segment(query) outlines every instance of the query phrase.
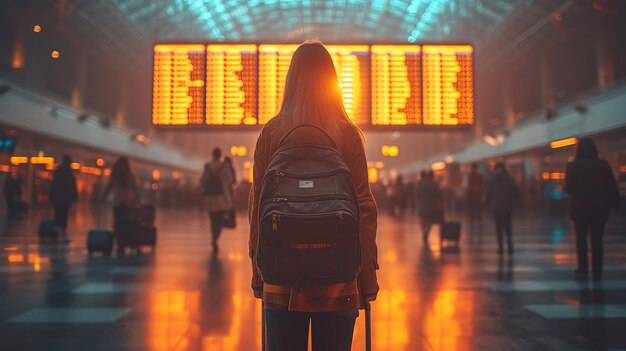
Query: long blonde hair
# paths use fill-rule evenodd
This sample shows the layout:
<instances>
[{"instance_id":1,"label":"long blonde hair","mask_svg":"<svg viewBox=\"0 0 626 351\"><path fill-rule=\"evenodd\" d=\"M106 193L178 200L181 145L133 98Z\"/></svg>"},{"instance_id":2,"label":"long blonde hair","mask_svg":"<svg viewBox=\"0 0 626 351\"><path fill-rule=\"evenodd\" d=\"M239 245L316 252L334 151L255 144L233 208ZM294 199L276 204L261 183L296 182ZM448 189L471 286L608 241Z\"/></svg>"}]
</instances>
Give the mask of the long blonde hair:
<instances>
[{"instance_id":1,"label":"long blonde hair","mask_svg":"<svg viewBox=\"0 0 626 351\"><path fill-rule=\"evenodd\" d=\"M281 108L278 115L293 120L295 125L304 124L312 124L323 128L332 136L337 138L341 136L341 131L347 125L353 127L362 139L362 134L359 128L352 123L345 110L342 98L342 94L334 65L331 56L320 40L307 40L297 48L293 55L287 75Z\"/></svg>"}]
</instances>

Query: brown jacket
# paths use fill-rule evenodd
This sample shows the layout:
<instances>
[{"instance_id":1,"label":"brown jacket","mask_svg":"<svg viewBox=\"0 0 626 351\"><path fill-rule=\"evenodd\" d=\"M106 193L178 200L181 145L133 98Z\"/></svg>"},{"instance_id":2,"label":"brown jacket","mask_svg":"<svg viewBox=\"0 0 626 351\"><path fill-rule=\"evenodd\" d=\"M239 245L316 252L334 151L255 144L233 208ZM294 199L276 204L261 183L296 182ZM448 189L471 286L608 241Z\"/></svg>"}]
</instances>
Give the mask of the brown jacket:
<instances>
[{"instance_id":1,"label":"brown jacket","mask_svg":"<svg viewBox=\"0 0 626 351\"><path fill-rule=\"evenodd\" d=\"M281 139L294 126L293 122L280 116L271 120L263 129L257 141L254 157L253 184L249 199L249 215L250 225L249 254L252 259L252 286L256 297L263 297L265 303L271 308L282 308L286 307L290 310L314 312L335 311L362 308L361 294L370 300L374 300L379 289L376 274L378 267L376 239L377 221L377 207L369 187L367 163L362 140L354 127L346 123L340 135L332 137L351 171L358 196L361 216L361 228L360 232L362 244L363 267L359 278L363 292L356 280L349 282L307 289L303 289L265 284L259 279L254 258L258 236L258 207L262 180L272 156L277 150ZM298 133L307 131L299 128L291 137L297 140Z\"/></svg>"}]
</instances>

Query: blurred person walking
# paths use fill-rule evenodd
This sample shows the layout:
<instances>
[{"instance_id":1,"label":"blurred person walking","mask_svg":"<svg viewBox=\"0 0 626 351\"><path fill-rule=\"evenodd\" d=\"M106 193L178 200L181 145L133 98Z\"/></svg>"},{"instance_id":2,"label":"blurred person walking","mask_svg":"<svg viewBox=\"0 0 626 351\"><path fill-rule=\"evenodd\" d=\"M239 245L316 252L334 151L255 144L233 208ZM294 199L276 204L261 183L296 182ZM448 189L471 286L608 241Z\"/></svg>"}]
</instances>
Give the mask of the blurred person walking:
<instances>
[{"instance_id":1,"label":"blurred person walking","mask_svg":"<svg viewBox=\"0 0 626 351\"><path fill-rule=\"evenodd\" d=\"M17 172L15 171L9 174L6 178L3 187L7 210L7 217L10 219L15 217L20 211L20 207L22 203L22 183Z\"/></svg>"},{"instance_id":2,"label":"blurred person walking","mask_svg":"<svg viewBox=\"0 0 626 351\"><path fill-rule=\"evenodd\" d=\"M69 213L72 204L78 200L78 196L75 177L71 168L72 161L70 156L64 155L61 163L55 171L50 185L49 202L54 206L54 220L55 230L57 230L65 243L69 243L70 241L67 229Z\"/></svg>"},{"instance_id":3,"label":"blurred person walking","mask_svg":"<svg viewBox=\"0 0 626 351\"><path fill-rule=\"evenodd\" d=\"M481 219L482 209L482 199L485 189L485 183L483 175L478 172L478 164L475 163L471 165L471 170L467 177L466 201L467 211L471 223Z\"/></svg>"},{"instance_id":4,"label":"blurred person walking","mask_svg":"<svg viewBox=\"0 0 626 351\"><path fill-rule=\"evenodd\" d=\"M117 159L112 168L111 175L101 197L102 201L106 201L110 194L112 198L114 221L114 234L119 235L124 232L124 227L132 209L140 204L139 190L136 177L131 168L130 163L127 157L122 156Z\"/></svg>"},{"instance_id":5,"label":"blurred person walking","mask_svg":"<svg viewBox=\"0 0 626 351\"><path fill-rule=\"evenodd\" d=\"M494 171L489 180L486 191L486 203L494 215L499 255L503 255L503 244L504 236L506 236L508 254L513 256L514 250L512 236L512 217L513 211L520 199L520 195L519 190L515 182L506 170L504 163L498 162L495 166Z\"/></svg>"},{"instance_id":6,"label":"blurred person walking","mask_svg":"<svg viewBox=\"0 0 626 351\"><path fill-rule=\"evenodd\" d=\"M422 179L417 183L416 196L416 202L418 206L418 211L423 238L423 243L428 243L428 239L431 228L434 223L443 223L443 217L444 206L443 201L443 193L435 179L434 173L431 171L422 171L420 174Z\"/></svg>"},{"instance_id":7,"label":"blurred person walking","mask_svg":"<svg viewBox=\"0 0 626 351\"><path fill-rule=\"evenodd\" d=\"M588 255L587 244L589 236L591 242L593 279L598 280L602 279L603 263L603 238L605 225L609 218L610 210L620 210L620 197L616 181L609 165L605 160L599 158L597 149L591 138L581 138L578 143L575 153L575 160L567 165L564 191L572 196L570 211L570 217L575 225L578 268L575 272L577 278L585 278L588 274Z\"/></svg>"},{"instance_id":8,"label":"blurred person walking","mask_svg":"<svg viewBox=\"0 0 626 351\"><path fill-rule=\"evenodd\" d=\"M253 272L252 285L255 297L264 299L265 340L268 351L296 351L307 350L310 324L314 351L326 350L347 351L351 348L354 327L359 308L366 308L366 325L370 325L368 315L369 301L375 300L379 289L376 276L377 262L376 232L377 226L377 208L369 187L367 162L365 156L363 135L346 114L336 73L331 57L319 39L305 42L295 51L287 75L284 96L280 112L264 126L258 139L254 157L253 184L249 199L250 239L250 254ZM335 283L309 286L277 285L262 282L257 265L258 249L257 244L261 237L273 229L285 235L297 235L281 231L309 231L324 223L311 222L310 215L300 229L288 219L274 217L274 226L262 227L259 219L262 183L269 165L282 144L285 148L304 140L312 146L308 149L317 152L326 147L326 154L340 154L349 170L355 198L302 203L322 218L314 204L337 207L337 201L356 202L360 210L360 218L354 218L361 226L354 229L361 242L362 269L357 278ZM296 198L311 201L305 194L323 191L335 192L336 187L346 187L343 183L330 187L323 181L332 177L298 180L292 178L277 178L277 184L283 192L290 188L292 192L284 195L289 208L298 208L297 199L290 203L289 194L302 194ZM353 218L346 213L338 212L340 229L352 223ZM300 165L307 155L301 155L302 159Z\"/></svg>"},{"instance_id":9,"label":"blurred person walking","mask_svg":"<svg viewBox=\"0 0 626 351\"><path fill-rule=\"evenodd\" d=\"M404 183L403 176L399 174L396 179L390 184L388 192L389 192L388 198L389 198L391 214L396 217L403 217L405 211L407 206L407 188Z\"/></svg>"},{"instance_id":10,"label":"blurred person walking","mask_svg":"<svg viewBox=\"0 0 626 351\"><path fill-rule=\"evenodd\" d=\"M229 165L222 160L222 152L220 148L213 149L213 160L205 165L200 183L205 197L205 209L209 212L211 224L212 244L214 250L218 251L218 242L222 229L226 226L227 217L234 206L232 195L233 171Z\"/></svg>"}]
</instances>

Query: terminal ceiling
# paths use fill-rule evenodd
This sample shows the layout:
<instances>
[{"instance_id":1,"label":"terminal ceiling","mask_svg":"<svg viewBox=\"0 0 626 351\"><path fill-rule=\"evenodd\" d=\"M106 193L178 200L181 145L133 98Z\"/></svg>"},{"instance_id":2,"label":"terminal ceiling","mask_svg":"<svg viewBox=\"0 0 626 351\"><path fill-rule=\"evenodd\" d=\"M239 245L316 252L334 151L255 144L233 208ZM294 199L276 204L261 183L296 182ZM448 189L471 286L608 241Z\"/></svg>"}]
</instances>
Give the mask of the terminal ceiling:
<instances>
[{"instance_id":1,"label":"terminal ceiling","mask_svg":"<svg viewBox=\"0 0 626 351\"><path fill-rule=\"evenodd\" d=\"M298 41L318 37L327 42L383 42L406 43L439 40L470 42L477 45L484 41L493 42L495 33L500 37L508 33L510 40L564 4L573 0L412 0L336 0L332 1L314 0L64 0L49 0L58 3L63 3L65 20L80 28L83 34L98 42L105 51L125 52L139 61L138 52L150 52L149 47L155 41L180 40L265 42L270 41Z\"/></svg>"}]
</instances>

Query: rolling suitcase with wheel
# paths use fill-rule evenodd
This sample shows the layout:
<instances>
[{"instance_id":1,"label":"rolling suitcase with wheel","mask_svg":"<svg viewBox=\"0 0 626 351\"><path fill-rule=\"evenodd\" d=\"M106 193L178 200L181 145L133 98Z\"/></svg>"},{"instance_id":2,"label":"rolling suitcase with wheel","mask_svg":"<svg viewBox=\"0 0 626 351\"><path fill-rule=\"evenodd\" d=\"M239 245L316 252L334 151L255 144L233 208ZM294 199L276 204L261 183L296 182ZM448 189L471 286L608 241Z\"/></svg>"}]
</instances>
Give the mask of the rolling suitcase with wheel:
<instances>
[{"instance_id":1,"label":"rolling suitcase with wheel","mask_svg":"<svg viewBox=\"0 0 626 351\"><path fill-rule=\"evenodd\" d=\"M153 250L156 245L157 239L157 229L155 226L151 225L146 225L144 224L142 228L142 243L141 241L142 246L151 246Z\"/></svg>"},{"instance_id":2,"label":"rolling suitcase with wheel","mask_svg":"<svg viewBox=\"0 0 626 351\"><path fill-rule=\"evenodd\" d=\"M90 257L94 252L101 252L104 256L108 257L111 255L113 248L113 234L109 229L105 228L97 228L89 231L88 235L87 244L87 250Z\"/></svg>"},{"instance_id":3,"label":"rolling suitcase with wheel","mask_svg":"<svg viewBox=\"0 0 626 351\"><path fill-rule=\"evenodd\" d=\"M443 222L441 225L441 241L452 241L458 244L460 239L461 226L460 222L452 221L447 222Z\"/></svg>"}]
</instances>

